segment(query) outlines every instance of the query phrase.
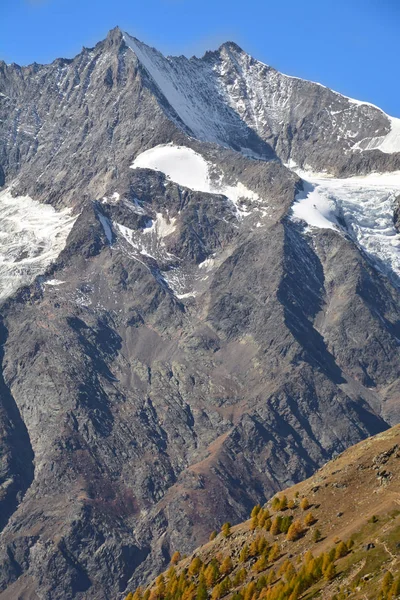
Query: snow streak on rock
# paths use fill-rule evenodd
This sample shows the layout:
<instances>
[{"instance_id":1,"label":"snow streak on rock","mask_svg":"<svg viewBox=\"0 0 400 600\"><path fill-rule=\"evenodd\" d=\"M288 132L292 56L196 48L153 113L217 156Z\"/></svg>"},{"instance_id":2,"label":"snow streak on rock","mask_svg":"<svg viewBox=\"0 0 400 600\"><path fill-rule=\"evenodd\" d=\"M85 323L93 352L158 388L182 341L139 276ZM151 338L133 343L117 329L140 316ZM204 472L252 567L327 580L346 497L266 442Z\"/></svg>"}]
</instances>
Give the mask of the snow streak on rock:
<instances>
[{"instance_id":1,"label":"snow streak on rock","mask_svg":"<svg viewBox=\"0 0 400 600\"><path fill-rule=\"evenodd\" d=\"M301 173L304 180L304 191L300 192L293 207L293 217L306 222L309 228L317 227L334 229L348 233L373 261L376 267L387 275L395 274L400 278L400 235L394 227L393 215L395 202L400 193L400 172L390 174L374 175L344 179L336 179Z\"/></svg>"},{"instance_id":2,"label":"snow streak on rock","mask_svg":"<svg viewBox=\"0 0 400 600\"><path fill-rule=\"evenodd\" d=\"M42 274L50 263L55 260L65 245L67 237L77 217L72 217L69 211L58 212L51 206L38 203L27 196L21 196L13 197L8 188L0 193L0 297L1 301L13 294L19 287L32 283L36 276Z\"/></svg>"},{"instance_id":3,"label":"snow streak on rock","mask_svg":"<svg viewBox=\"0 0 400 600\"><path fill-rule=\"evenodd\" d=\"M158 89L167 101L173 112L170 116L181 125L184 124L189 132L199 139L230 146L231 137L238 135L238 129L244 132L248 129L236 113L226 105L216 78L213 72L212 64L202 59L193 58L189 60L184 57L165 57L159 52L125 33L123 38L144 67Z\"/></svg>"}]
</instances>

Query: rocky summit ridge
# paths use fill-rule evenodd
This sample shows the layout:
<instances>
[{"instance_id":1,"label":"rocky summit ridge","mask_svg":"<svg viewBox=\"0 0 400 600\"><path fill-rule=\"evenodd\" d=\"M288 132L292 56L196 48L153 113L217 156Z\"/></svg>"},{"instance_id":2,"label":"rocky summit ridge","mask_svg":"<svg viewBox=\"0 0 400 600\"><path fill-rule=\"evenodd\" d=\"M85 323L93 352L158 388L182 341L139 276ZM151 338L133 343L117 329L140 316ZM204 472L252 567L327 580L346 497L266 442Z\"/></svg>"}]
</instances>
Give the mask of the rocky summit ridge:
<instances>
[{"instance_id":1,"label":"rocky summit ridge","mask_svg":"<svg viewBox=\"0 0 400 600\"><path fill-rule=\"evenodd\" d=\"M189 553L224 521L241 522L257 502L264 502L280 490L307 477L336 453L399 422L399 340L398 231L400 155L396 135L397 122L375 107L353 101L319 85L280 74L229 43L199 59L168 58L116 28L102 42L71 59L21 67L0 62L1 379L0 388L0 599L114 598L148 581L168 563L174 548Z\"/></svg>"}]
</instances>

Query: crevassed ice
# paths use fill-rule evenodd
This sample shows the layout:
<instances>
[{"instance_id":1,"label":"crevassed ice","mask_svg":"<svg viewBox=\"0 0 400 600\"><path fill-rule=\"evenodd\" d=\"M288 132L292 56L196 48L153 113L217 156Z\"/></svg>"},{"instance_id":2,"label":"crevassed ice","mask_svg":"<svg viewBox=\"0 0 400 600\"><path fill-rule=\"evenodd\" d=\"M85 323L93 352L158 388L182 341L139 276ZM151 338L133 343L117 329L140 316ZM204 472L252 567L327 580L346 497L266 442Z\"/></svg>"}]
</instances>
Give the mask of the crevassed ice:
<instances>
[{"instance_id":1,"label":"crevassed ice","mask_svg":"<svg viewBox=\"0 0 400 600\"><path fill-rule=\"evenodd\" d=\"M379 269L389 275L393 273L400 278L400 236L394 226L393 213L396 199L400 194L400 172L385 174L375 174L364 177L357 177L345 179L337 179L318 176L308 173L299 173L305 182L304 190L297 195L293 208L293 218L305 221L309 227L328 228L339 230L344 228L374 262Z\"/></svg>"},{"instance_id":2,"label":"crevassed ice","mask_svg":"<svg viewBox=\"0 0 400 600\"><path fill-rule=\"evenodd\" d=\"M69 210L58 212L51 206L41 204L33 200L28 196L12 196L9 189L0 192L0 302L10 296L20 287L31 283L37 275L42 274L50 263L55 260L65 245L67 237L77 217L71 215Z\"/></svg>"},{"instance_id":3,"label":"crevassed ice","mask_svg":"<svg viewBox=\"0 0 400 600\"><path fill-rule=\"evenodd\" d=\"M259 202L260 198L258 194L248 188L239 181L234 185L224 185L222 174L219 181L211 181L209 174L209 165L203 157L190 148L170 144L157 146L144 152L137 157L130 168L148 168L162 172L173 182L196 191L224 195L229 198L234 205L237 215L241 217L247 216L249 212L240 204L240 200L246 200L250 202Z\"/></svg>"}]
</instances>

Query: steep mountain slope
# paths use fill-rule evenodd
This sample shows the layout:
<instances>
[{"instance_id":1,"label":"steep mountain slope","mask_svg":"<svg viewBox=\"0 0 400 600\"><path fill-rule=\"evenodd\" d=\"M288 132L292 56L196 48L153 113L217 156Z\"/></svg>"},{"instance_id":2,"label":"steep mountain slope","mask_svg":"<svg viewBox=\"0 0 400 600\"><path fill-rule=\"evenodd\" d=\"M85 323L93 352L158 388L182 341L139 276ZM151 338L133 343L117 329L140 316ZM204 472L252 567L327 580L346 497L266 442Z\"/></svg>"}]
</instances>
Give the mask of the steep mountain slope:
<instances>
[{"instance_id":1,"label":"steep mountain slope","mask_svg":"<svg viewBox=\"0 0 400 600\"><path fill-rule=\"evenodd\" d=\"M0 64L0 160L4 201L11 205L0 217L6 235L0 258L13 283L2 291L0 450L0 598L109 598L149 579L167 564L174 547L189 553L226 519L239 523L257 501L264 502L280 489L310 475L337 452L399 421L399 296L394 264L384 251L369 252L360 217L352 229L350 220L365 193L361 185L351 213L339 189L329 228L307 226L296 218L296 207L311 189L278 158L341 173L344 148L348 173L398 168L398 154L352 148L339 133L327 142L324 122L316 118L335 98L358 131L353 144L373 134L389 135L389 119L380 110L354 103L320 86L274 74L283 83L278 102L270 83L271 71L229 43L201 59L167 59L117 29L93 49L85 49L75 59L28 67ZM255 68L263 90L261 111L270 113L276 104L293 107L276 130L255 125L231 88L241 63L246 82ZM377 196L385 222L394 215L397 184L390 184L386 197ZM307 134L307 122L314 118L316 141ZM255 84L240 92L245 106ZM296 93L302 97L302 114L295 106ZM49 241L49 223L55 226Z\"/></svg>"},{"instance_id":2,"label":"steep mountain slope","mask_svg":"<svg viewBox=\"0 0 400 600\"><path fill-rule=\"evenodd\" d=\"M235 149L265 157L254 144L249 144L243 136L247 129L269 144L282 160L317 170L322 169L339 174L370 171L379 168L383 170L400 168L400 120L389 117L375 106L347 98L320 85L282 74L249 56L234 43L226 43L215 52L209 52L202 59L168 58L125 33L124 39L140 61L167 105L167 112L197 138L230 146Z\"/></svg>"},{"instance_id":3,"label":"steep mountain slope","mask_svg":"<svg viewBox=\"0 0 400 600\"><path fill-rule=\"evenodd\" d=\"M400 593L400 548L398 543L400 528L400 428L397 426L349 449L315 473L313 477L284 491L262 507L256 506L253 510L251 519L232 528L224 524L221 533L213 532L212 541L199 548L190 556L181 560L180 553L174 554L172 567L147 588L139 588L133 597L138 598L178 599L183 598L249 598L272 600L296 600L300 598L371 599L397 598ZM132 599L132 592L126 597Z\"/></svg>"}]
</instances>

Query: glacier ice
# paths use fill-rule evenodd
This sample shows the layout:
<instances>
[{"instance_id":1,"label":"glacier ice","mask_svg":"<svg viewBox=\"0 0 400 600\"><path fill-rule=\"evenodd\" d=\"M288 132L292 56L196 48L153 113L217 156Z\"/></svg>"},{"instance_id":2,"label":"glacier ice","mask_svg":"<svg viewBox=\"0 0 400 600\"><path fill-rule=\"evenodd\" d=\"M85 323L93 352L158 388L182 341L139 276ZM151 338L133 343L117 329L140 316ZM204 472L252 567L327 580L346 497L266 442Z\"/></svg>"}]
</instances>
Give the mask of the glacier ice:
<instances>
[{"instance_id":1,"label":"glacier ice","mask_svg":"<svg viewBox=\"0 0 400 600\"><path fill-rule=\"evenodd\" d=\"M18 196L14 197L9 188L0 192L0 302L16 292L21 286L32 283L36 277L44 272L49 264L55 260L64 247L69 233L77 217L72 215L68 209L58 212L51 206L42 204L33 200L28 196Z\"/></svg>"},{"instance_id":2,"label":"glacier ice","mask_svg":"<svg viewBox=\"0 0 400 600\"><path fill-rule=\"evenodd\" d=\"M400 278L400 235L394 226L393 215L395 200L400 194L400 172L370 175L363 177L355 177L344 179L336 179L310 173L299 173L305 183L303 191L299 192L292 208L292 218L304 221L309 229L316 228L328 228L340 231L345 230L373 261L376 267L387 275L394 274Z\"/></svg>"}]
</instances>

